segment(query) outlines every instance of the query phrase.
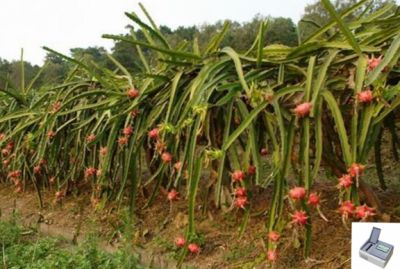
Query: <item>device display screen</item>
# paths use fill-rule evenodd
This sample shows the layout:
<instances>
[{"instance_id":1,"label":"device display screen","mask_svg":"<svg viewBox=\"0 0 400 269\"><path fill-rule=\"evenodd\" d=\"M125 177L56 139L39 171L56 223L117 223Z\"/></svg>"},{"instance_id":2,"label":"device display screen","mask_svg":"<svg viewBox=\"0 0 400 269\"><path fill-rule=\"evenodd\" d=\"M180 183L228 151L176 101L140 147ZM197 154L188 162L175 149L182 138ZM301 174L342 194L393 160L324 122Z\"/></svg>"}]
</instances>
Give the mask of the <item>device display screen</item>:
<instances>
[{"instance_id":1,"label":"device display screen","mask_svg":"<svg viewBox=\"0 0 400 269\"><path fill-rule=\"evenodd\" d=\"M385 252L385 253L389 251L389 248L385 246L378 244L376 247L376 249L381 250L379 251Z\"/></svg>"}]
</instances>

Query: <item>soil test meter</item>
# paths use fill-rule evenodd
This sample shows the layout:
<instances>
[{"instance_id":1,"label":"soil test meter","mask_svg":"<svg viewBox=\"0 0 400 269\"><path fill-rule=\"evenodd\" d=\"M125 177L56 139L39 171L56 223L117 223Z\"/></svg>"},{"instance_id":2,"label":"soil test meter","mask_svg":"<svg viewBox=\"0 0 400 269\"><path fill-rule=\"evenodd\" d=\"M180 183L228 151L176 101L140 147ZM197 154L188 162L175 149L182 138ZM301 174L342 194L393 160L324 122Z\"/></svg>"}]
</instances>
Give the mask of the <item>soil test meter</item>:
<instances>
[{"instance_id":1,"label":"soil test meter","mask_svg":"<svg viewBox=\"0 0 400 269\"><path fill-rule=\"evenodd\" d=\"M370 237L367 242L364 243L360 249L359 252L360 257L380 267L384 268L390 259L393 252L394 246L384 242L378 240L380 235L381 229L373 227Z\"/></svg>"}]
</instances>

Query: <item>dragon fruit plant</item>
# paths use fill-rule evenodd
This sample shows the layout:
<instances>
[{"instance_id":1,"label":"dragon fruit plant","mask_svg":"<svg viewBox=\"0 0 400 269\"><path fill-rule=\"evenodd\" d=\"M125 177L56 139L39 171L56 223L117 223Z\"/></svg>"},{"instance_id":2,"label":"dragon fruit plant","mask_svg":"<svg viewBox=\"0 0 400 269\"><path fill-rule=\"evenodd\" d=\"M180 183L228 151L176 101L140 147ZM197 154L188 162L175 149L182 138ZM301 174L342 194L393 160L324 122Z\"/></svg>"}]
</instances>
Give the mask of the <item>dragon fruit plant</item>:
<instances>
[{"instance_id":1,"label":"dragon fruit plant","mask_svg":"<svg viewBox=\"0 0 400 269\"><path fill-rule=\"evenodd\" d=\"M139 40L134 36L103 35L108 39L124 42L140 51L143 73L132 74L120 63L110 55L115 66L109 70L87 62L77 60L45 48L73 64L75 69L64 83L36 89L33 82L28 84L22 81L19 87L8 84L1 92L0 122L1 180L14 186L20 196L28 188L35 189L41 206L41 193L45 187L53 191L57 202L63 201L76 187L91 190L92 201L129 201L130 210L134 215L137 199L144 199L148 208L159 194L172 204L181 201L187 202L189 220L183 236L176 239L180 265L188 254L202 255L203 245L191 240L196 237L196 205L202 197L213 197L207 201L217 208L228 207L245 220L252 216L254 187L272 191L272 199L263 207L268 207L266 223L266 261L278 262L280 245L290 229L297 229L304 237L304 257L311 254L312 221L316 216L325 219L323 197L314 188L322 165L336 175L338 206L336 218L366 221L381 213L377 197L363 177L370 167L370 153L374 150L377 170L382 168L379 148L384 119L393 115L400 104L398 76L400 49L400 14L391 11L395 4L390 4L373 13L365 12L350 23L344 23L343 18L360 8L358 3L342 14L337 13L328 0L321 0L332 18L331 22L294 47L263 43L267 24L261 23L254 46L244 53L221 45L230 25L228 22L203 50L197 50L197 44L173 47L146 12L150 25L133 13L125 13L143 32L146 40ZM153 63L148 61L142 50L152 50L160 61ZM223 204L224 188L232 193L232 204ZM139 190L145 186L152 187L148 198L141 197ZM207 181L205 174L215 175L213 182ZM360 203L360 192L366 197L365 204ZM366 21L372 25L375 20L381 22L364 28ZM244 233L246 220L239 232ZM381 175L379 184L385 185ZM39 164L45 158L47 164Z\"/></svg>"}]
</instances>

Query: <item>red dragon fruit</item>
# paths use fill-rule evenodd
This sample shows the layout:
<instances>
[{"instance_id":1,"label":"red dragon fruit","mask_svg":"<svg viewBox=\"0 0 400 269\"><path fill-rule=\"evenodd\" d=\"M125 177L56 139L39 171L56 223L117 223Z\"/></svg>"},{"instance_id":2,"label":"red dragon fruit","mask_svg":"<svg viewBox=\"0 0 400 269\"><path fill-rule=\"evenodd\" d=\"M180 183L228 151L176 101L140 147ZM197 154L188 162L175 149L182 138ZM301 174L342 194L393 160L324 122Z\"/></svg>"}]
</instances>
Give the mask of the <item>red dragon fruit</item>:
<instances>
[{"instance_id":1,"label":"red dragon fruit","mask_svg":"<svg viewBox=\"0 0 400 269\"><path fill-rule=\"evenodd\" d=\"M186 241L184 237L182 236L180 236L176 238L175 241L175 245L178 247L183 247L186 243Z\"/></svg>"},{"instance_id":2,"label":"red dragon fruit","mask_svg":"<svg viewBox=\"0 0 400 269\"><path fill-rule=\"evenodd\" d=\"M260 154L263 156L269 155L268 154L268 149L267 148L263 148L260 150Z\"/></svg>"},{"instance_id":3,"label":"red dragon fruit","mask_svg":"<svg viewBox=\"0 0 400 269\"><path fill-rule=\"evenodd\" d=\"M122 132L123 134L124 135L128 137L130 137L133 133L133 128L132 126L128 126L124 128Z\"/></svg>"},{"instance_id":4,"label":"red dragon fruit","mask_svg":"<svg viewBox=\"0 0 400 269\"><path fill-rule=\"evenodd\" d=\"M3 159L3 166L8 167L10 163L10 160L9 159L5 159L4 161Z\"/></svg>"},{"instance_id":5,"label":"red dragon fruit","mask_svg":"<svg viewBox=\"0 0 400 269\"><path fill-rule=\"evenodd\" d=\"M236 188L235 192L235 196L238 197L240 197L247 196L247 192L245 188L243 187L240 187Z\"/></svg>"},{"instance_id":6,"label":"red dragon fruit","mask_svg":"<svg viewBox=\"0 0 400 269\"><path fill-rule=\"evenodd\" d=\"M357 94L357 98L360 103L364 103L364 104L372 102L373 98L373 93L370 89L362 91L358 93Z\"/></svg>"},{"instance_id":7,"label":"red dragon fruit","mask_svg":"<svg viewBox=\"0 0 400 269\"><path fill-rule=\"evenodd\" d=\"M314 192L312 193L310 193L308 200L308 204L314 206L318 206L320 203L320 198L318 194Z\"/></svg>"},{"instance_id":8,"label":"red dragon fruit","mask_svg":"<svg viewBox=\"0 0 400 269\"><path fill-rule=\"evenodd\" d=\"M278 242L280 238L280 233L276 231L270 231L268 234L268 239L272 242Z\"/></svg>"},{"instance_id":9,"label":"red dragon fruit","mask_svg":"<svg viewBox=\"0 0 400 269\"><path fill-rule=\"evenodd\" d=\"M302 226L306 224L307 222L308 217L305 211L299 210L301 211L295 211L292 215L292 222L290 223Z\"/></svg>"},{"instance_id":10,"label":"red dragon fruit","mask_svg":"<svg viewBox=\"0 0 400 269\"><path fill-rule=\"evenodd\" d=\"M42 166L38 165L34 167L33 170L34 174L40 174L41 172L41 167Z\"/></svg>"},{"instance_id":11,"label":"red dragon fruit","mask_svg":"<svg viewBox=\"0 0 400 269\"><path fill-rule=\"evenodd\" d=\"M256 166L252 165L249 165L247 172L248 175L251 176L256 174Z\"/></svg>"},{"instance_id":12,"label":"red dragon fruit","mask_svg":"<svg viewBox=\"0 0 400 269\"><path fill-rule=\"evenodd\" d=\"M101 156L103 156L107 155L108 151L108 148L106 147L100 147L100 150L99 151Z\"/></svg>"},{"instance_id":13,"label":"red dragon fruit","mask_svg":"<svg viewBox=\"0 0 400 269\"><path fill-rule=\"evenodd\" d=\"M6 157L10 154L10 150L9 150L6 148L5 148L1 150L2 155L5 157Z\"/></svg>"},{"instance_id":14,"label":"red dragon fruit","mask_svg":"<svg viewBox=\"0 0 400 269\"><path fill-rule=\"evenodd\" d=\"M181 170L182 166L182 162L179 161L174 164L174 169L177 171Z\"/></svg>"},{"instance_id":15,"label":"red dragon fruit","mask_svg":"<svg viewBox=\"0 0 400 269\"><path fill-rule=\"evenodd\" d=\"M125 136L120 137L118 139L118 143L120 146L124 146L127 145L128 141L128 138Z\"/></svg>"},{"instance_id":16,"label":"red dragon fruit","mask_svg":"<svg viewBox=\"0 0 400 269\"><path fill-rule=\"evenodd\" d=\"M191 253L195 254L199 254L201 250L200 251L200 247L197 244L193 243L192 243L188 245L188 249Z\"/></svg>"},{"instance_id":17,"label":"red dragon fruit","mask_svg":"<svg viewBox=\"0 0 400 269\"><path fill-rule=\"evenodd\" d=\"M294 200L299 200L303 199L306 195L306 191L304 187L293 187L289 192L289 196Z\"/></svg>"},{"instance_id":18,"label":"red dragon fruit","mask_svg":"<svg viewBox=\"0 0 400 269\"><path fill-rule=\"evenodd\" d=\"M175 201L179 199L179 192L178 192L174 189L172 189L172 190L168 192L167 199L170 201Z\"/></svg>"},{"instance_id":19,"label":"red dragon fruit","mask_svg":"<svg viewBox=\"0 0 400 269\"><path fill-rule=\"evenodd\" d=\"M294 110L296 116L300 118L304 117L309 115L312 107L312 103L308 102L304 102L296 106L296 108Z\"/></svg>"},{"instance_id":20,"label":"red dragon fruit","mask_svg":"<svg viewBox=\"0 0 400 269\"><path fill-rule=\"evenodd\" d=\"M382 55L377 58L375 58L375 56L370 57L368 60L368 70L369 72L373 70L379 65L382 60Z\"/></svg>"},{"instance_id":21,"label":"red dragon fruit","mask_svg":"<svg viewBox=\"0 0 400 269\"><path fill-rule=\"evenodd\" d=\"M277 251L275 249L273 250L271 249L267 251L267 258L269 261L274 262L278 259Z\"/></svg>"},{"instance_id":22,"label":"red dragon fruit","mask_svg":"<svg viewBox=\"0 0 400 269\"><path fill-rule=\"evenodd\" d=\"M157 128L153 128L153 129L149 131L148 136L149 138L153 139L157 139L159 134L159 129Z\"/></svg>"},{"instance_id":23,"label":"red dragon fruit","mask_svg":"<svg viewBox=\"0 0 400 269\"><path fill-rule=\"evenodd\" d=\"M347 217L352 215L353 214L355 210L355 205L350 201L349 200L342 202L342 203L339 208L339 211L342 215L343 216Z\"/></svg>"},{"instance_id":24,"label":"red dragon fruit","mask_svg":"<svg viewBox=\"0 0 400 269\"><path fill-rule=\"evenodd\" d=\"M239 170L235 170L232 174L232 180L235 182L239 182L243 180L245 176L245 173L243 171Z\"/></svg>"},{"instance_id":25,"label":"red dragon fruit","mask_svg":"<svg viewBox=\"0 0 400 269\"><path fill-rule=\"evenodd\" d=\"M354 163L349 167L348 172L352 177L357 177L362 175L365 169L365 166L361 164L357 163Z\"/></svg>"},{"instance_id":26,"label":"red dragon fruit","mask_svg":"<svg viewBox=\"0 0 400 269\"><path fill-rule=\"evenodd\" d=\"M164 152L163 154L162 152L161 159L162 159L164 163L168 163L172 161L172 155L168 152Z\"/></svg>"},{"instance_id":27,"label":"red dragon fruit","mask_svg":"<svg viewBox=\"0 0 400 269\"><path fill-rule=\"evenodd\" d=\"M338 187L341 188L349 188L353 183L353 179L351 175L347 174L345 175L343 175L340 179L339 177L339 182Z\"/></svg>"},{"instance_id":28,"label":"red dragon fruit","mask_svg":"<svg viewBox=\"0 0 400 269\"><path fill-rule=\"evenodd\" d=\"M50 130L49 132L48 130L47 136L49 139L53 139L56 135L56 132L52 130Z\"/></svg>"},{"instance_id":29,"label":"red dragon fruit","mask_svg":"<svg viewBox=\"0 0 400 269\"><path fill-rule=\"evenodd\" d=\"M374 216L375 214L375 209L367 206L367 205L363 204L365 205L358 206L355 208L354 213L355 217L359 218L360 219L365 220L369 218L370 216Z\"/></svg>"},{"instance_id":30,"label":"red dragon fruit","mask_svg":"<svg viewBox=\"0 0 400 269\"><path fill-rule=\"evenodd\" d=\"M132 88L128 90L127 94L129 98L135 98L139 96L139 91L136 89L134 88Z\"/></svg>"},{"instance_id":31,"label":"red dragon fruit","mask_svg":"<svg viewBox=\"0 0 400 269\"><path fill-rule=\"evenodd\" d=\"M96 140L96 135L95 134L91 134L87 136L86 139L87 142L90 143Z\"/></svg>"},{"instance_id":32,"label":"red dragon fruit","mask_svg":"<svg viewBox=\"0 0 400 269\"><path fill-rule=\"evenodd\" d=\"M96 175L97 171L97 169L93 167L90 167L86 168L85 172L85 176L86 178L91 177Z\"/></svg>"},{"instance_id":33,"label":"red dragon fruit","mask_svg":"<svg viewBox=\"0 0 400 269\"><path fill-rule=\"evenodd\" d=\"M235 206L242 209L245 209L246 204L247 206L248 201L246 196L240 196L236 198L235 201Z\"/></svg>"}]
</instances>

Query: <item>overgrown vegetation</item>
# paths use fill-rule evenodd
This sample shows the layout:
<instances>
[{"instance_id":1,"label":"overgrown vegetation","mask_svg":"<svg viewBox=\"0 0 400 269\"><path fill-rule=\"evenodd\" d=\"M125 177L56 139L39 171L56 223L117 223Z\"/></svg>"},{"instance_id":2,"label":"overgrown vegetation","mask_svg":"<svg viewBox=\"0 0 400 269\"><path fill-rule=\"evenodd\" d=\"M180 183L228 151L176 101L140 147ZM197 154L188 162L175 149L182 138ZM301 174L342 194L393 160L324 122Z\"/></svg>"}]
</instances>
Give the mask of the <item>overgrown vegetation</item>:
<instances>
[{"instance_id":1,"label":"overgrown vegetation","mask_svg":"<svg viewBox=\"0 0 400 269\"><path fill-rule=\"evenodd\" d=\"M112 268L118 269L123 268L135 269L146 268L139 265L135 256L131 253L125 251L119 250L112 254L107 253L99 249L96 244L97 240L94 238L89 238L83 243L77 247L70 245L65 239L59 238L59 239L37 235L33 230L26 230L17 223L16 219L9 221L0 221L0 243L2 250L0 253L1 267L5 269L10 268L16 269L21 268L35 268L39 269L68 268L74 269L79 268L83 269Z\"/></svg>"},{"instance_id":2,"label":"overgrown vegetation","mask_svg":"<svg viewBox=\"0 0 400 269\"><path fill-rule=\"evenodd\" d=\"M20 194L29 185L36 189L41 205L41 189L48 188L54 191L55 202L60 202L73 191L91 189L93 206L100 208L109 201L128 201L132 214L141 209L136 206L139 198L148 208L163 187L168 190L167 200L172 204L176 199L186 199L188 204L188 227L175 243L180 248L178 260L181 265L188 252L198 254L205 243L196 231L195 210L201 192L212 198L207 203L228 212L235 208L244 212L240 235L246 234L246 224L251 215L254 188L270 189L274 194L268 206L266 224L268 259L275 262L281 238L287 229L299 229L306 257L310 255L312 222L314 217L333 218L340 216L324 216L318 193L312 191L322 166L338 177L339 210L345 224L348 219L365 220L380 212L379 201L371 188L361 177L371 151L379 144L381 131L387 127L384 120L395 114L400 102L399 66L400 48L400 15L395 4L388 4L373 12L366 1L360 1L339 14L328 0L322 0L323 4L332 19L296 46L263 43L270 23L262 22L251 46L244 52L239 52L230 47L221 45L229 31L229 22L201 48L197 39L177 45L171 44L141 5L149 23L131 13L125 13L141 30L145 39L138 39L134 31L131 35L103 35L137 49L141 72L132 73L112 55L106 55L114 67L101 66L89 59L78 60L44 48L51 53L67 61L74 66L63 83L35 88L35 79L26 84L23 75L19 86L8 85L2 91L0 117L3 180L11 180ZM346 17L364 7L360 16L345 22Z\"/></svg>"}]
</instances>

